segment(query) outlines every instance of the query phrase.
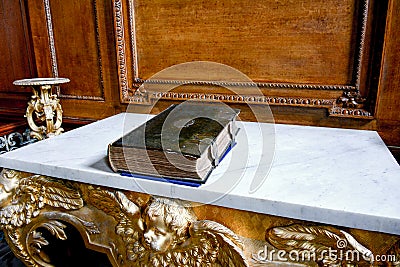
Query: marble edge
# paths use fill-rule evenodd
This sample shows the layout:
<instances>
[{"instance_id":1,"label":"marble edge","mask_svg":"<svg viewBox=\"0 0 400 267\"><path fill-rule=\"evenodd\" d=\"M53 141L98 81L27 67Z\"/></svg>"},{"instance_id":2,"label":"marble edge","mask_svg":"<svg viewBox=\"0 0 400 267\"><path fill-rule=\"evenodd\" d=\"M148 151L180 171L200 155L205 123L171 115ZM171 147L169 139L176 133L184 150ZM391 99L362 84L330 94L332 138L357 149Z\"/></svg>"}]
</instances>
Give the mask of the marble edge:
<instances>
[{"instance_id":1,"label":"marble edge","mask_svg":"<svg viewBox=\"0 0 400 267\"><path fill-rule=\"evenodd\" d=\"M25 172L36 173L67 180L91 184L123 190L130 190L155 195L186 200L202 204L206 204L219 206L268 215L307 221L311 223L320 223L369 231L373 231L390 234L400 235L400 218L390 218L368 214L364 214L341 210L334 210L322 207L302 205L297 203L283 202L278 200L254 198L235 194L223 194L199 187L197 188L143 179L132 180L132 177L124 177L116 173L111 174L106 178L101 181L96 180L96 175L102 175L93 171L90 175L85 171L85 177L77 170L63 168L64 171L71 171L71 178L53 176L58 170L57 166L50 167L44 171L40 169L40 164L33 164L33 167L24 170ZM4 168L19 170L17 166L26 163L21 161L13 160L14 164L5 164ZM193 190L201 190L202 194L193 194ZM0 166L4 165L0 157ZM206 193L207 199L203 198ZM152 188L147 191L146 188Z\"/></svg>"},{"instance_id":2,"label":"marble edge","mask_svg":"<svg viewBox=\"0 0 400 267\"><path fill-rule=\"evenodd\" d=\"M296 203L286 202L265 198L254 198L237 194L228 194L209 204L216 205L242 210L249 211L301 220L324 223L365 230L381 232L400 235L400 218L392 217L384 217L371 214L353 212L349 211L325 208L316 206L309 206ZM168 197L185 199L186 200L203 203L204 195L207 195L207 199L213 198L213 196L219 192L213 192L211 188L199 188L203 194L193 194L194 188L160 182L140 179L141 183L152 189L148 192L133 182L131 177L123 177L116 173L105 173L94 169L90 172L77 170L68 167L50 166L43 167L39 162L27 162L23 160L13 159L8 159L6 153L0 156L0 166L10 169L20 170L20 166L24 166L23 171L33 173L37 173L63 179L109 187L125 190L129 190ZM325 130L334 129L338 131L361 131L356 129L348 129L293 125L279 124L278 128L284 129L288 127L292 127L305 129L316 128ZM87 127L93 127L100 124L106 120L112 121L117 120L121 116L124 121L128 113L120 113L115 115L78 128L77 130ZM390 155L394 158L376 131L368 130L361 130L376 137L379 142L384 145ZM55 176L61 169L63 173L70 173L70 176L57 177ZM69 131L60 136L66 137L74 131ZM136 115L149 116L149 114L134 114ZM100 181L96 176L102 176ZM47 139L40 142L44 142L51 139Z\"/></svg>"}]
</instances>

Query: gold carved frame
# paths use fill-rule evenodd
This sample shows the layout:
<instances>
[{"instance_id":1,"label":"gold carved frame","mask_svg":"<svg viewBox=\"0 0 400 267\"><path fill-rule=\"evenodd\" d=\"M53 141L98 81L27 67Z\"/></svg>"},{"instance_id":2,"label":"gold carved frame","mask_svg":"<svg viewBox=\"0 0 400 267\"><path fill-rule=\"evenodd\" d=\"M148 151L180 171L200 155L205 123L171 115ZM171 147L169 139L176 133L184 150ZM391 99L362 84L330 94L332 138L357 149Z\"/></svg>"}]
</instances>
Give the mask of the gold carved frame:
<instances>
[{"instance_id":1,"label":"gold carved frame","mask_svg":"<svg viewBox=\"0 0 400 267\"><path fill-rule=\"evenodd\" d=\"M373 90L367 87L367 74L370 70L370 46L372 23L372 13L373 1L367 0L354 1L350 0L345 3L354 6L354 10L348 13L349 22L347 26L353 30L349 39L349 65L347 71L349 76L346 82L337 83L321 83L317 81L291 81L287 82L269 77L264 77L253 79L255 84L262 90L263 95L255 97L251 94L235 95L220 93L211 90L207 91L207 87L216 86L230 86L243 87L252 85L225 81L161 80L150 80L154 84L191 85L204 88L204 90L183 92L163 92L139 90L139 87L150 77L141 77L141 56L136 42L143 37L137 34L137 19L140 15L136 9L139 4L152 5L143 0L113 0L114 23L120 97L122 103L149 104L153 103L155 99L178 100L197 99L211 101L223 101L229 103L237 103L258 104L266 103L270 105L322 108L328 109L330 116L372 119L373 115L368 107L364 104ZM162 1L155 2L153 12L157 12L157 7ZM305 0L297 2L309 4L310 1ZM155 73L162 69L153 68ZM330 2L332 10L335 3ZM201 0L202 5L208 0ZM208 51L201 51L202 54Z\"/></svg>"}]
</instances>

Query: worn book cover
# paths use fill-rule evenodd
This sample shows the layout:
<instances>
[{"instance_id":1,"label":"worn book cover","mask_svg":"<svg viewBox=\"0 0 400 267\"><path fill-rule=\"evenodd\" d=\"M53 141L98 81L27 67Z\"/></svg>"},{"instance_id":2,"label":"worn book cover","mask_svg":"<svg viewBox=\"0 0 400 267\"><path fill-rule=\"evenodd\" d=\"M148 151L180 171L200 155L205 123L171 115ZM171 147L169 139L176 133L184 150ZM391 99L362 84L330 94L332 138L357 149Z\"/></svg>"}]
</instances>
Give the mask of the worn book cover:
<instances>
[{"instance_id":1,"label":"worn book cover","mask_svg":"<svg viewBox=\"0 0 400 267\"><path fill-rule=\"evenodd\" d=\"M178 105L172 105L162 112L109 145L108 152L110 164L114 171L159 177L204 182L218 162L234 142L237 130L234 122L240 110L230 108L223 104L209 104L188 102Z\"/></svg>"}]
</instances>

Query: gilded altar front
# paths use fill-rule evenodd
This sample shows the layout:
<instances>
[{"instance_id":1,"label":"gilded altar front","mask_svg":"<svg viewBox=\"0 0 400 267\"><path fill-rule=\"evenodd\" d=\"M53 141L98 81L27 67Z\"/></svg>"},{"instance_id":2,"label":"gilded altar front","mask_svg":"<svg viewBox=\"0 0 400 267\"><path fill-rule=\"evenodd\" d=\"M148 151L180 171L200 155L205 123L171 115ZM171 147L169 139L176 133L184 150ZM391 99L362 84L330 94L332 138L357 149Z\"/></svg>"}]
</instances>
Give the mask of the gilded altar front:
<instances>
[{"instance_id":1,"label":"gilded altar front","mask_svg":"<svg viewBox=\"0 0 400 267\"><path fill-rule=\"evenodd\" d=\"M53 246L44 236L43 232L49 232L58 240L68 240L68 234L65 228L68 223L77 229L88 248L105 253L113 266L282 266L351 266L399 266L400 237L393 235L321 224L214 206L134 192L128 192L88 184L57 179L51 177L4 169L1 174L2 185L0 219L2 229L13 252L28 266L52 266L52 255L46 254L46 246Z\"/></svg>"}]
</instances>

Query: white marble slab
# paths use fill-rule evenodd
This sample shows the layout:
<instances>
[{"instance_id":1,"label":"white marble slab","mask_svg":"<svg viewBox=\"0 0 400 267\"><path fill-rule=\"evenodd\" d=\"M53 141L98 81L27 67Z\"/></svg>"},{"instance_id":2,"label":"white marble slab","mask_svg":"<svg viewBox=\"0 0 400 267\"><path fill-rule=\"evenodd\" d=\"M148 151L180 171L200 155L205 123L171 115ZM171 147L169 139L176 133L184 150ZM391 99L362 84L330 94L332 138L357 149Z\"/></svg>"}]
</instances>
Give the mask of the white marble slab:
<instances>
[{"instance_id":1,"label":"white marble slab","mask_svg":"<svg viewBox=\"0 0 400 267\"><path fill-rule=\"evenodd\" d=\"M130 130L148 119L148 115L122 113L63 134L7 153L0 156L0 166L13 169L82 182L194 201L273 215L362 229L396 234L400 234L400 168L376 132L368 131L286 125L260 124L247 122L241 123L237 144L230 153L213 172L206 184L196 188L155 181L125 177L113 172L109 167L106 156L108 144L123 135L125 128Z\"/></svg>"}]
</instances>

